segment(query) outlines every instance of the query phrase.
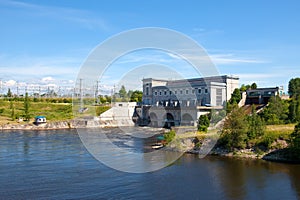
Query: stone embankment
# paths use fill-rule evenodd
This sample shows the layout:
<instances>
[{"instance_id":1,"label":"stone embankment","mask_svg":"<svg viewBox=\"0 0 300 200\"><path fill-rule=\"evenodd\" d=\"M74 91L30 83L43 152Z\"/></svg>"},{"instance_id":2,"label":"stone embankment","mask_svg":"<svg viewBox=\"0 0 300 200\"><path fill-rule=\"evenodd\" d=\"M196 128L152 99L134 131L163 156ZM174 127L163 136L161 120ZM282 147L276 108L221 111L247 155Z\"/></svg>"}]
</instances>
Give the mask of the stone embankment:
<instances>
[{"instance_id":1,"label":"stone embankment","mask_svg":"<svg viewBox=\"0 0 300 200\"><path fill-rule=\"evenodd\" d=\"M104 121L96 120L86 120L80 119L78 120L74 119L76 120L71 120L52 122L48 122L43 124L39 124L37 125L33 123L8 124L4 124L0 125L0 129L3 130L45 130L62 129L83 128L95 128L100 127L98 128L109 127L132 126L131 125L133 124L126 121L118 121L108 120Z\"/></svg>"}]
</instances>

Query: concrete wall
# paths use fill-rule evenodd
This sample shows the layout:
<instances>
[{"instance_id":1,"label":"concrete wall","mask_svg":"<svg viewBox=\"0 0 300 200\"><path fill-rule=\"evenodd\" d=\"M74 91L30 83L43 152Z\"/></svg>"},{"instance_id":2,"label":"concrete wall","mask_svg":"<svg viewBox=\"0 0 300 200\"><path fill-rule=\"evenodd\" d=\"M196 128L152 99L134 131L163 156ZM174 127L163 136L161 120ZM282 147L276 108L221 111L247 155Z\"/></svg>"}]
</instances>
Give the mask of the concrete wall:
<instances>
[{"instance_id":1,"label":"concrete wall","mask_svg":"<svg viewBox=\"0 0 300 200\"><path fill-rule=\"evenodd\" d=\"M239 81L238 77L232 76L227 76L226 81L227 94L226 95L227 98L226 101L229 101L231 97L232 92L233 94L234 89L239 88Z\"/></svg>"},{"instance_id":2,"label":"concrete wall","mask_svg":"<svg viewBox=\"0 0 300 200\"><path fill-rule=\"evenodd\" d=\"M99 116L100 121L112 121L117 124L126 126L128 125L129 126L134 125L132 118L135 110L136 102L117 102L115 103L114 103L112 108L103 113Z\"/></svg>"}]
</instances>

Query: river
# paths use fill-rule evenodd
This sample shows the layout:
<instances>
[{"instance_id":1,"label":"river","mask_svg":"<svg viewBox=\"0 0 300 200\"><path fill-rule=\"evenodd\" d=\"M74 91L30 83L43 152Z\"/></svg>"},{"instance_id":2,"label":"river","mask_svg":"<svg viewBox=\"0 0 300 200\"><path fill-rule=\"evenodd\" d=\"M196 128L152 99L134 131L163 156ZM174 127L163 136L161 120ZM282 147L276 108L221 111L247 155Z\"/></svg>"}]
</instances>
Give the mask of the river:
<instances>
[{"instance_id":1,"label":"river","mask_svg":"<svg viewBox=\"0 0 300 200\"><path fill-rule=\"evenodd\" d=\"M213 156L208 156L200 160L197 155L185 154L172 164L160 170L147 173L128 173L109 168L94 158L86 149L75 130L52 130L50 131L6 131L0 132L0 199L300 199L300 165L285 164L256 160L237 159ZM135 144L137 149L144 149L145 139L128 136L123 137L113 132L111 139L124 144Z\"/></svg>"}]
</instances>

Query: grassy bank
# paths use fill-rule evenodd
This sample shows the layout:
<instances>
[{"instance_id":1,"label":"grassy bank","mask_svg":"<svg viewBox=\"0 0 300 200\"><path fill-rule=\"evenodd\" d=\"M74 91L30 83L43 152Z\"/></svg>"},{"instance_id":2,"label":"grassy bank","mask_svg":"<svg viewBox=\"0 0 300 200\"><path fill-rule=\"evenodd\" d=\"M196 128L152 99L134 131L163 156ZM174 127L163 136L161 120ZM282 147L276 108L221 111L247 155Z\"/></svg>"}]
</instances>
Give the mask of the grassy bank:
<instances>
[{"instance_id":1,"label":"grassy bank","mask_svg":"<svg viewBox=\"0 0 300 200\"><path fill-rule=\"evenodd\" d=\"M52 121L60 121L72 119L73 117L72 103L56 103L59 101L47 102L35 102L31 100L29 109L30 115L30 122L33 122L35 116L42 115L46 116L47 120L51 122ZM11 102L7 100L1 99L0 102L0 120L1 124L5 124L10 123L10 124L19 123L18 119L24 117L24 102L20 101L13 101ZM110 108L109 106L89 106L88 110L85 114L91 115L96 116L94 115L99 115L104 112ZM22 122L25 123L27 122Z\"/></svg>"},{"instance_id":2,"label":"grassy bank","mask_svg":"<svg viewBox=\"0 0 300 200\"><path fill-rule=\"evenodd\" d=\"M283 154L290 151L288 147L289 147L292 132L294 131L295 124L288 124L284 125L267 125L264 135L258 137L250 140L245 141L247 144L245 148L239 148L229 149L225 146L221 144L222 139L219 131L215 130L209 131L208 133L196 131L194 132L188 132L183 134L179 134L175 135L171 144L175 150L182 150L197 154L205 141L208 142L218 141L210 153L214 155L232 156L244 158L259 158L282 161L295 160ZM187 148L192 147L192 150ZM190 144L193 143L193 145Z\"/></svg>"}]
</instances>

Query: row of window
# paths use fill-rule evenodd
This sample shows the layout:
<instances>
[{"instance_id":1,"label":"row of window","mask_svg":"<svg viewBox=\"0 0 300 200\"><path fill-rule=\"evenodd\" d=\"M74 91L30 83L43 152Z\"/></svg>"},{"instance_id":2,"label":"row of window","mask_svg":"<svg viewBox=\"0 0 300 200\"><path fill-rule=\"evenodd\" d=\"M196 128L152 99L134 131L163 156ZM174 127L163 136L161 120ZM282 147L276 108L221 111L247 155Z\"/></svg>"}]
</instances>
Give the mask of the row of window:
<instances>
[{"instance_id":1,"label":"row of window","mask_svg":"<svg viewBox=\"0 0 300 200\"><path fill-rule=\"evenodd\" d=\"M186 89L187 90L182 90L176 91L178 90L172 91L166 91L168 90L160 91L154 91L154 95L157 96L157 95L162 96L162 95L167 96L165 95L170 95L174 94L175 95L179 94L181 95L186 94L187 96L190 92L190 90ZM202 94L203 91L206 95L208 93L208 89L194 88L196 89L192 89L191 92L191 94L195 94L196 90L198 94Z\"/></svg>"}]
</instances>

